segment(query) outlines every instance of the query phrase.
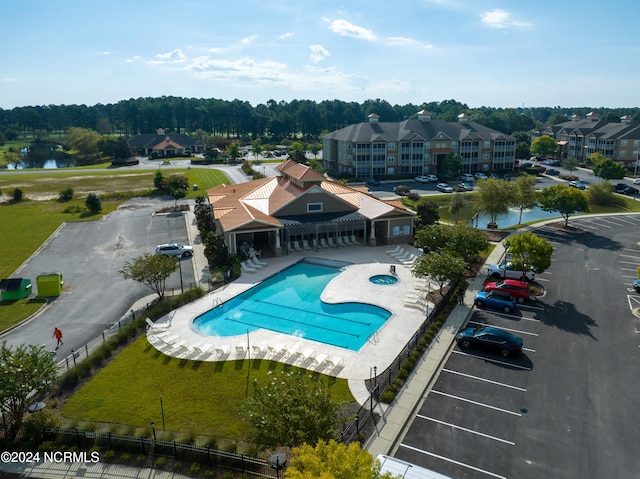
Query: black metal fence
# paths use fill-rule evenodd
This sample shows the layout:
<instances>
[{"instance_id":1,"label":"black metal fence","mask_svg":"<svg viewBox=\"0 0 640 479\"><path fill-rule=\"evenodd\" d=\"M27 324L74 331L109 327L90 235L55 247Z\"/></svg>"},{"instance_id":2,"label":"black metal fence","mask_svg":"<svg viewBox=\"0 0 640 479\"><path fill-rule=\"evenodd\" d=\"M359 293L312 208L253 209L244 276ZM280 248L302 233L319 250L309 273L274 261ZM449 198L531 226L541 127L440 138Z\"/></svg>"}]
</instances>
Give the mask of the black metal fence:
<instances>
[{"instance_id":1,"label":"black metal fence","mask_svg":"<svg viewBox=\"0 0 640 479\"><path fill-rule=\"evenodd\" d=\"M97 446L104 450L114 450L128 452L134 454L152 455L170 458L185 463L199 463L212 470L222 473L229 471L254 477L269 478L279 478L279 471L273 468L268 461L245 455L217 450L212 448L180 443L173 441L157 440L151 437L125 435L106 432L85 431L76 429L65 429L44 427L42 431L43 441L50 441L57 444L63 444L76 447L81 450L88 450Z\"/></svg>"}]
</instances>

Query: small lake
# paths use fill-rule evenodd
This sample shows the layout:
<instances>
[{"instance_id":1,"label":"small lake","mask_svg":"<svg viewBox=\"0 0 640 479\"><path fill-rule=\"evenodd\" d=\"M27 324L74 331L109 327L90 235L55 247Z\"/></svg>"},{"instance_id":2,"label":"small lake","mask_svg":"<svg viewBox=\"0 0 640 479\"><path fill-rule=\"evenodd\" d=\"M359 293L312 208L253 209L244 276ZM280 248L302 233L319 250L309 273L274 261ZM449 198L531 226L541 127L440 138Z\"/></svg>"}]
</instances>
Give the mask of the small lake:
<instances>
[{"instance_id":1,"label":"small lake","mask_svg":"<svg viewBox=\"0 0 640 479\"><path fill-rule=\"evenodd\" d=\"M522 221L520 221L520 210L515 208L510 208L508 213L503 215L498 215L496 220L498 229L506 228L518 225L520 223L528 223L534 221L543 221L548 219L560 217L560 214L556 212L549 212L542 210L539 206L531 209L525 209L522 214ZM482 229L486 228L491 219L490 215L482 213L477 216L477 226ZM474 227L476 224L474 218Z\"/></svg>"}]
</instances>

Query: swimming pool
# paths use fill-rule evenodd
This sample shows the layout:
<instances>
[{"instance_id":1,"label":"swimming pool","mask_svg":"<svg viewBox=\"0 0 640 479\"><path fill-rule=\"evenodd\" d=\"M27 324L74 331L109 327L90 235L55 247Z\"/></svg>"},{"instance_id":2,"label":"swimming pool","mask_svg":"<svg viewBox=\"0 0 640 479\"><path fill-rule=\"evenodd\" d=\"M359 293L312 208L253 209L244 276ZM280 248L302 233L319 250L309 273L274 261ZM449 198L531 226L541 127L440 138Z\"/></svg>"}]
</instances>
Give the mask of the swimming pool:
<instances>
[{"instance_id":1,"label":"swimming pool","mask_svg":"<svg viewBox=\"0 0 640 479\"><path fill-rule=\"evenodd\" d=\"M371 304L352 302L336 304L325 304L320 299L322 292L332 279L342 272L340 268L304 261L291 266L241 294L195 318L193 322L195 329L200 333L212 336L235 336L262 329L288 334L356 351L364 345L370 335L381 327L392 314L387 310Z\"/></svg>"}]
</instances>

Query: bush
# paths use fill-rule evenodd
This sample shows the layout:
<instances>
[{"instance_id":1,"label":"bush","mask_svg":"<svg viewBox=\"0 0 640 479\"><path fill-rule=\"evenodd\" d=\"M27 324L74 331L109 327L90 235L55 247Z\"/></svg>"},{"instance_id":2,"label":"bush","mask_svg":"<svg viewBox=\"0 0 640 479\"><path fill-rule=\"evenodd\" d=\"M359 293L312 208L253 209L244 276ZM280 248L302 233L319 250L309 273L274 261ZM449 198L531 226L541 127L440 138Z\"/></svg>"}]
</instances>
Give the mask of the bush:
<instances>
[{"instance_id":1,"label":"bush","mask_svg":"<svg viewBox=\"0 0 640 479\"><path fill-rule=\"evenodd\" d=\"M162 456L157 458L155 464L157 468L163 469L166 465L168 461L166 457L165 457Z\"/></svg>"},{"instance_id":2,"label":"bush","mask_svg":"<svg viewBox=\"0 0 640 479\"><path fill-rule=\"evenodd\" d=\"M407 195L408 200L417 201L421 198L420 197L419 193L411 191Z\"/></svg>"},{"instance_id":3,"label":"bush","mask_svg":"<svg viewBox=\"0 0 640 479\"><path fill-rule=\"evenodd\" d=\"M103 459L108 460L113 460L116 456L116 452L113 450L107 450L102 456Z\"/></svg>"},{"instance_id":4,"label":"bush","mask_svg":"<svg viewBox=\"0 0 640 479\"><path fill-rule=\"evenodd\" d=\"M194 476L198 474L200 470L201 466L197 463L193 463L190 468L190 475Z\"/></svg>"},{"instance_id":5,"label":"bush","mask_svg":"<svg viewBox=\"0 0 640 479\"><path fill-rule=\"evenodd\" d=\"M82 206L76 205L72 205L67 207L63 210L63 213L68 214L78 214L82 212L83 210Z\"/></svg>"},{"instance_id":6,"label":"bush","mask_svg":"<svg viewBox=\"0 0 640 479\"><path fill-rule=\"evenodd\" d=\"M72 188L65 188L59 192L59 197L60 201L68 201L72 199L74 195L74 192Z\"/></svg>"},{"instance_id":7,"label":"bush","mask_svg":"<svg viewBox=\"0 0 640 479\"><path fill-rule=\"evenodd\" d=\"M18 202L22 200L23 198L23 192L21 189L17 188L13 190L11 194L12 199L14 202Z\"/></svg>"},{"instance_id":8,"label":"bush","mask_svg":"<svg viewBox=\"0 0 640 479\"><path fill-rule=\"evenodd\" d=\"M85 201L85 205L88 210L92 213L98 213L102 210L102 206L101 201L98 196L94 193L89 193Z\"/></svg>"},{"instance_id":9,"label":"bush","mask_svg":"<svg viewBox=\"0 0 640 479\"><path fill-rule=\"evenodd\" d=\"M380 401L386 404L390 404L394 400L395 396L395 392L393 392L388 389L380 396Z\"/></svg>"}]
</instances>

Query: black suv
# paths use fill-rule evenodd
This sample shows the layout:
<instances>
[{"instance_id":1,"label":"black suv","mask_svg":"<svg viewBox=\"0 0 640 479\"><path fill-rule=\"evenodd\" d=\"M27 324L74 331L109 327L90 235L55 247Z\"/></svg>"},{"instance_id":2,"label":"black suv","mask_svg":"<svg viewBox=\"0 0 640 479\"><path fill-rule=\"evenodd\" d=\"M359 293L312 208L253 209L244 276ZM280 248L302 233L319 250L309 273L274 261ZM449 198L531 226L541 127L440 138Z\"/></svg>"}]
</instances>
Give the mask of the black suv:
<instances>
[{"instance_id":1,"label":"black suv","mask_svg":"<svg viewBox=\"0 0 640 479\"><path fill-rule=\"evenodd\" d=\"M380 181L378 179L374 178L370 178L366 180L366 185L369 186L378 186L380 185Z\"/></svg>"}]
</instances>

